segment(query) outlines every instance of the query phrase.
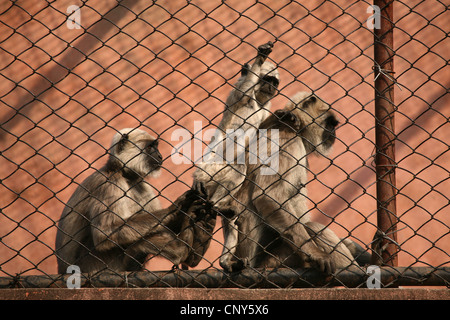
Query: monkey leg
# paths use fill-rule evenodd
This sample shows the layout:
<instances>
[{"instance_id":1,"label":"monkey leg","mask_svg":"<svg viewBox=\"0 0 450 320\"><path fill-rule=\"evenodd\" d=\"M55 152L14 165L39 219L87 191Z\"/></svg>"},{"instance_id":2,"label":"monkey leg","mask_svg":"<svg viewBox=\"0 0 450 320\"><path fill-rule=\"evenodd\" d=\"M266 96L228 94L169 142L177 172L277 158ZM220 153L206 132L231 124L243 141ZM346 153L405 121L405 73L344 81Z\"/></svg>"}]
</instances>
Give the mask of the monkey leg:
<instances>
[{"instance_id":1,"label":"monkey leg","mask_svg":"<svg viewBox=\"0 0 450 320\"><path fill-rule=\"evenodd\" d=\"M130 246L126 250L126 255L132 257L144 257L150 254L155 255L159 255L171 261L175 265L179 265L188 256L190 248L192 245L193 233L187 227L186 230L178 236L169 230L160 230L154 232L138 242Z\"/></svg>"},{"instance_id":2,"label":"monkey leg","mask_svg":"<svg viewBox=\"0 0 450 320\"><path fill-rule=\"evenodd\" d=\"M265 195L261 195L253 201L258 212L262 215L263 222L278 232L283 240L290 246L294 253L304 258L305 262L310 262L317 266L322 271L329 274L333 273L335 270L334 262L330 254L323 251L316 244L308 233L304 225L300 222L298 218L291 213L295 210L288 202L281 206L282 201L278 202L269 196Z\"/></svg>"},{"instance_id":3,"label":"monkey leg","mask_svg":"<svg viewBox=\"0 0 450 320\"><path fill-rule=\"evenodd\" d=\"M150 254L159 255L171 261L174 265L178 265L182 262L186 260L191 251L193 244L195 231L192 225L195 218L195 212L204 208L207 202L202 199L192 200L190 195L185 200L192 205L184 212L185 202L178 205L173 205L166 209L159 211L157 215L165 217L156 224L138 241L127 247L126 254L132 257L142 257Z\"/></svg>"},{"instance_id":4,"label":"monkey leg","mask_svg":"<svg viewBox=\"0 0 450 320\"><path fill-rule=\"evenodd\" d=\"M317 246L325 252L331 255L331 257L337 269L343 269L348 267L351 265L357 264L353 256L348 248L345 244L333 231L321 224L316 222L307 222L306 225L306 229L308 233L311 237Z\"/></svg>"},{"instance_id":5,"label":"monkey leg","mask_svg":"<svg viewBox=\"0 0 450 320\"><path fill-rule=\"evenodd\" d=\"M219 262L220 266L226 271L231 272L243 269L243 262L239 259L235 255L238 242L238 238L239 232L237 228L236 223L237 218L230 220L222 217L223 232L224 236L224 247Z\"/></svg>"}]
</instances>

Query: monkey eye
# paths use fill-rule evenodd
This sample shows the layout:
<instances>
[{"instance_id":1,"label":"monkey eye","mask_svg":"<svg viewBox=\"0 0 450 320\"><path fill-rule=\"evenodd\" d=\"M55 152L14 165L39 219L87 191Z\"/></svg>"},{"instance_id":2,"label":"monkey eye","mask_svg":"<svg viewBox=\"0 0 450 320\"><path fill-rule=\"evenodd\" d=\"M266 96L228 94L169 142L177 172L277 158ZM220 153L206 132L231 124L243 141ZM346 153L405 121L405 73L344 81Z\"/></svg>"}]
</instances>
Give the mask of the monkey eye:
<instances>
[{"instance_id":1,"label":"monkey eye","mask_svg":"<svg viewBox=\"0 0 450 320\"><path fill-rule=\"evenodd\" d=\"M308 97L307 99L302 101L303 102L302 107L303 108L308 108L309 106L314 104L315 102L316 104L317 99L316 97L312 95L313 96Z\"/></svg>"}]
</instances>

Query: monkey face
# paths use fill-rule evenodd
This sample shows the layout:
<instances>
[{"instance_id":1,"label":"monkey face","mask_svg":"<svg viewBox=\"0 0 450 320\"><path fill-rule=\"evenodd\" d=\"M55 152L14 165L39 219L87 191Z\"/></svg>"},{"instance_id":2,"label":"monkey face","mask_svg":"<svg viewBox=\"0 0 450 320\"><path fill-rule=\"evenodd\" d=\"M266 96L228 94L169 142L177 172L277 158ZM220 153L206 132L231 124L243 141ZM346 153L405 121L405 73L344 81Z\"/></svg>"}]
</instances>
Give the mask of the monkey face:
<instances>
[{"instance_id":1,"label":"monkey face","mask_svg":"<svg viewBox=\"0 0 450 320\"><path fill-rule=\"evenodd\" d=\"M279 74L277 69L275 65L267 61L262 65L260 75L260 79L258 83L255 87L255 96L257 101L262 105L274 97L277 91L279 84Z\"/></svg>"},{"instance_id":2,"label":"monkey face","mask_svg":"<svg viewBox=\"0 0 450 320\"><path fill-rule=\"evenodd\" d=\"M273 97L276 93L279 84L279 80L276 76L266 75L260 80L259 85L259 92L263 93L269 97Z\"/></svg>"},{"instance_id":3,"label":"monkey face","mask_svg":"<svg viewBox=\"0 0 450 320\"><path fill-rule=\"evenodd\" d=\"M147 157L147 161L149 165L150 168L153 168L153 170L157 170L161 167L163 158L158 148L159 143L158 140L149 140L146 145L144 150Z\"/></svg>"},{"instance_id":4,"label":"monkey face","mask_svg":"<svg viewBox=\"0 0 450 320\"><path fill-rule=\"evenodd\" d=\"M114 136L110 150L110 157L109 161L116 170L122 170L135 173L142 177L152 174L158 173L162 163L162 156L158 149L158 141L153 136L142 130L133 128L121 129L115 136Z\"/></svg>"},{"instance_id":5,"label":"monkey face","mask_svg":"<svg viewBox=\"0 0 450 320\"><path fill-rule=\"evenodd\" d=\"M275 96L279 85L279 74L277 69L275 65L270 62L266 61L262 66L259 76L260 80L259 81L254 88L255 92L255 97L258 103L262 106ZM239 81L243 81L251 68L250 64L246 63L242 68L241 73L241 77Z\"/></svg>"},{"instance_id":6,"label":"monkey face","mask_svg":"<svg viewBox=\"0 0 450 320\"><path fill-rule=\"evenodd\" d=\"M322 143L324 147L324 148L329 149L331 148L335 141L336 137L335 132L336 128L339 123L339 122L336 117L332 112L328 112L328 114L325 119L323 124L324 130L322 134Z\"/></svg>"},{"instance_id":7,"label":"monkey face","mask_svg":"<svg viewBox=\"0 0 450 320\"><path fill-rule=\"evenodd\" d=\"M329 152L335 141L336 137L336 128L339 122L335 114L328 105L318 98L310 93L306 92L298 92L285 107L297 116L301 124L301 128L299 131L305 143L305 147L311 151L309 152L318 152L321 154L325 154Z\"/></svg>"}]
</instances>

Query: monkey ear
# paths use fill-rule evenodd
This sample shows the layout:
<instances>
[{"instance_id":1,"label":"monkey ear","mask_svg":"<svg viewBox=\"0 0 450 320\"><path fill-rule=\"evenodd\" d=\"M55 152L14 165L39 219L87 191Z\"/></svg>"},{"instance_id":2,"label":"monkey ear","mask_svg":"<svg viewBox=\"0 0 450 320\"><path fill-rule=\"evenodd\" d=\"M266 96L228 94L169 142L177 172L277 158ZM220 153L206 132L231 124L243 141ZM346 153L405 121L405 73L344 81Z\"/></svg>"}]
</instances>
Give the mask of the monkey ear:
<instances>
[{"instance_id":1,"label":"monkey ear","mask_svg":"<svg viewBox=\"0 0 450 320\"><path fill-rule=\"evenodd\" d=\"M248 73L251 67L250 68L250 64L246 63L245 63L242 68L241 71L241 76L246 76Z\"/></svg>"},{"instance_id":2,"label":"monkey ear","mask_svg":"<svg viewBox=\"0 0 450 320\"><path fill-rule=\"evenodd\" d=\"M128 143L129 137L128 133L124 133L119 141L116 146L117 152L117 153L121 153L125 148L127 141Z\"/></svg>"},{"instance_id":3,"label":"monkey ear","mask_svg":"<svg viewBox=\"0 0 450 320\"><path fill-rule=\"evenodd\" d=\"M302 108L306 108L310 106L315 104L317 102L317 98L313 95L309 97L303 102L302 107Z\"/></svg>"}]
</instances>

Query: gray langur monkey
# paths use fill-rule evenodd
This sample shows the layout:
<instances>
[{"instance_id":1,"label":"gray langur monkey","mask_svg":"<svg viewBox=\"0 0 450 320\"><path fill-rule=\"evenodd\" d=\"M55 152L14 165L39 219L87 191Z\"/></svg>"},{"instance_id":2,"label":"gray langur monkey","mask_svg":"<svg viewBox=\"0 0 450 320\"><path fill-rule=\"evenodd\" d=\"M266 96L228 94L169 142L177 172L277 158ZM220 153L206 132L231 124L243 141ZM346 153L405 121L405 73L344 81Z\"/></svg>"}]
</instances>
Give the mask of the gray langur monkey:
<instances>
[{"instance_id":1,"label":"gray langur monkey","mask_svg":"<svg viewBox=\"0 0 450 320\"><path fill-rule=\"evenodd\" d=\"M177 265L184 262L192 250L194 224L205 217L210 208L203 190L199 187L187 191L166 209L162 209L152 187L144 178L151 176L156 177L159 173L162 162L162 157L158 149L158 140L143 130L127 128L120 131L114 135L106 165L88 177L74 192L63 211L58 226L55 250L59 273L66 273L66 268L70 265L78 265L83 273L93 273L107 269L117 271L134 271L142 269L148 254L161 255ZM209 219L216 219L209 215Z\"/></svg>"},{"instance_id":2,"label":"gray langur monkey","mask_svg":"<svg viewBox=\"0 0 450 320\"><path fill-rule=\"evenodd\" d=\"M244 151L249 139L256 131L261 123L270 113L270 100L276 94L279 83L279 75L275 65L266 60L273 47L272 41L258 47L257 57L252 65L245 64L241 71L241 75L227 99L222 119L218 126L216 133L208 147L208 153L209 159L199 164L193 175L194 181L203 183L215 209L225 215L235 215L226 212L232 210L230 204L245 179L247 164L243 161L239 161L239 150ZM235 220L222 219L223 229L225 237L223 254L221 260L234 252L235 247L228 244L235 243L237 238L237 230L234 224ZM204 251L208 248L210 242L205 242ZM228 154L231 154L230 160Z\"/></svg>"},{"instance_id":3,"label":"gray langur monkey","mask_svg":"<svg viewBox=\"0 0 450 320\"><path fill-rule=\"evenodd\" d=\"M284 109L278 110L270 116L260 125L260 129L277 129L279 145L278 156L278 171L271 175L261 175L260 171L265 165L260 163L248 166L247 178L239 192L235 206L240 208L237 212L238 217L236 222L239 230L239 238L235 254L230 260L224 262L224 269L231 272L238 270L245 266L274 268L279 267L315 267L326 273L333 273L337 268L341 269L357 264L346 243L337 237L333 231L318 223L310 221L309 211L307 207L307 192L306 188L308 168L307 156L311 154L324 155L328 153L335 141L335 131L338 121L330 107L318 98L306 92L299 92L291 100ZM267 130L269 141L271 137L271 130Z\"/></svg>"}]
</instances>

